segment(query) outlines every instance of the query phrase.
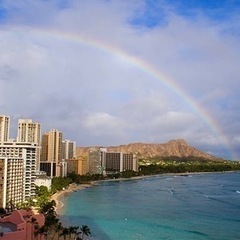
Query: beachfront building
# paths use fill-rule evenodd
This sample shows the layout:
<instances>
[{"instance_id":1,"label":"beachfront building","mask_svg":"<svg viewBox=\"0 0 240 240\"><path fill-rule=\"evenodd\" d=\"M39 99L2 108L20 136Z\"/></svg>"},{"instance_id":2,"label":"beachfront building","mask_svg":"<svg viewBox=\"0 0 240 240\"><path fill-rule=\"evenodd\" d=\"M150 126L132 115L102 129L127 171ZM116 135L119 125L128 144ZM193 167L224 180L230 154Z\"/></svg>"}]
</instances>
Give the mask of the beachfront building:
<instances>
[{"instance_id":1,"label":"beachfront building","mask_svg":"<svg viewBox=\"0 0 240 240\"><path fill-rule=\"evenodd\" d=\"M56 162L40 161L40 171L42 171L46 172L47 176L50 176L52 179L52 177L57 175L56 172L57 166Z\"/></svg>"},{"instance_id":2,"label":"beachfront building","mask_svg":"<svg viewBox=\"0 0 240 240\"><path fill-rule=\"evenodd\" d=\"M138 171L138 163L137 159L134 154L130 153L114 152L107 152L105 153L104 164L104 168L106 172L106 173L123 172L129 170L134 171Z\"/></svg>"},{"instance_id":3,"label":"beachfront building","mask_svg":"<svg viewBox=\"0 0 240 240\"><path fill-rule=\"evenodd\" d=\"M24 177L23 158L16 158L0 157L0 207L5 208L10 207L11 204L15 205L16 204L24 201L23 196Z\"/></svg>"},{"instance_id":4,"label":"beachfront building","mask_svg":"<svg viewBox=\"0 0 240 240\"><path fill-rule=\"evenodd\" d=\"M62 149L63 155L63 159L67 160L68 159L72 159L76 158L76 142L74 141L68 140L64 140L62 143Z\"/></svg>"},{"instance_id":5,"label":"beachfront building","mask_svg":"<svg viewBox=\"0 0 240 240\"><path fill-rule=\"evenodd\" d=\"M62 144L62 139L63 133L55 129L51 129L50 131L42 135L42 145L40 159L40 171L46 171L47 167L50 171L51 172L47 171L48 175L52 177L61 175L60 165L60 161L61 163L63 159Z\"/></svg>"},{"instance_id":6,"label":"beachfront building","mask_svg":"<svg viewBox=\"0 0 240 240\"><path fill-rule=\"evenodd\" d=\"M0 184L1 184L2 188L0 190L1 200L1 207L7 207L10 201L14 204L21 202L33 197L35 194L35 178L37 155L37 151L39 147L35 144L27 143L9 142L0 143L0 172L2 180Z\"/></svg>"},{"instance_id":7,"label":"beachfront building","mask_svg":"<svg viewBox=\"0 0 240 240\"><path fill-rule=\"evenodd\" d=\"M34 144L40 145L41 135L41 126L39 123L35 123L31 120L33 119L19 119L18 122L18 127L17 142L26 143L36 143Z\"/></svg>"},{"instance_id":8,"label":"beachfront building","mask_svg":"<svg viewBox=\"0 0 240 240\"><path fill-rule=\"evenodd\" d=\"M92 147L94 148L90 148L88 152L89 171L90 174L103 174L104 172L104 165L103 163L104 155L106 151L106 149L104 148Z\"/></svg>"},{"instance_id":9,"label":"beachfront building","mask_svg":"<svg viewBox=\"0 0 240 240\"><path fill-rule=\"evenodd\" d=\"M39 233L37 230L43 226L45 222L45 218L43 214L40 214L31 210L16 210L10 213L11 214L2 215L0 219L0 228L1 232L0 239L3 240L40 240L44 238L44 233Z\"/></svg>"},{"instance_id":10,"label":"beachfront building","mask_svg":"<svg viewBox=\"0 0 240 240\"><path fill-rule=\"evenodd\" d=\"M43 186L44 186L48 188L48 190L52 190L51 189L52 180L51 177L47 176L46 172L42 171L38 171L37 173L36 171L35 177L36 177L35 181L35 185L40 186L38 187Z\"/></svg>"},{"instance_id":11,"label":"beachfront building","mask_svg":"<svg viewBox=\"0 0 240 240\"><path fill-rule=\"evenodd\" d=\"M10 122L10 118L9 116L1 115L0 116L0 143L7 142L9 141L9 136Z\"/></svg>"},{"instance_id":12,"label":"beachfront building","mask_svg":"<svg viewBox=\"0 0 240 240\"><path fill-rule=\"evenodd\" d=\"M92 174L103 174L110 173L123 172L128 170L137 171L138 171L138 161L134 154L130 153L114 152L108 152L106 148L91 148L89 151L89 156L88 154L89 162L89 173Z\"/></svg>"},{"instance_id":13,"label":"beachfront building","mask_svg":"<svg viewBox=\"0 0 240 240\"><path fill-rule=\"evenodd\" d=\"M18 123L17 142L24 143L33 143L40 147L37 149L37 162L36 160L37 171L39 168L40 158L40 154L41 136L41 127L40 123L35 123L31 120L33 119L20 119L19 118Z\"/></svg>"},{"instance_id":14,"label":"beachfront building","mask_svg":"<svg viewBox=\"0 0 240 240\"><path fill-rule=\"evenodd\" d=\"M67 173L73 173L73 172L80 175L84 175L88 173L89 172L89 168L88 159L84 158L78 158L74 159L70 159L66 160L67 164Z\"/></svg>"}]
</instances>

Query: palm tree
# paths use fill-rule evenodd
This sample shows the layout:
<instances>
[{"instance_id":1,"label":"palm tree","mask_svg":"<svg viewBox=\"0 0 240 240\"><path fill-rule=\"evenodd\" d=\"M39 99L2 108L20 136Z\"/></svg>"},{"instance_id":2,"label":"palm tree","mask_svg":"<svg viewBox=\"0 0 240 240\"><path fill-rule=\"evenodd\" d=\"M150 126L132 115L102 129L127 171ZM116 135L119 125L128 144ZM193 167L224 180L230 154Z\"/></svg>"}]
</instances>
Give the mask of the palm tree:
<instances>
[{"instance_id":1,"label":"palm tree","mask_svg":"<svg viewBox=\"0 0 240 240\"><path fill-rule=\"evenodd\" d=\"M40 227L37 231L38 234L40 234L40 240L42 239L42 236L45 236L45 239L47 239L48 231L47 232L47 227L44 225Z\"/></svg>"},{"instance_id":2,"label":"palm tree","mask_svg":"<svg viewBox=\"0 0 240 240\"><path fill-rule=\"evenodd\" d=\"M80 228L77 226L70 226L69 228L68 226L69 234L69 240L71 239L71 235L73 234L77 234L77 230Z\"/></svg>"},{"instance_id":3,"label":"palm tree","mask_svg":"<svg viewBox=\"0 0 240 240\"><path fill-rule=\"evenodd\" d=\"M56 229L55 229L58 234L58 240L59 240L60 232L61 231L63 230L63 227L61 222L59 222L56 227Z\"/></svg>"},{"instance_id":4,"label":"palm tree","mask_svg":"<svg viewBox=\"0 0 240 240\"><path fill-rule=\"evenodd\" d=\"M67 235L69 235L69 228L65 227L64 227L61 234L59 235L64 237L64 240L66 240Z\"/></svg>"},{"instance_id":5,"label":"palm tree","mask_svg":"<svg viewBox=\"0 0 240 240\"><path fill-rule=\"evenodd\" d=\"M51 232L53 232L51 240L53 240L55 236L56 233L58 233L58 240L59 238L59 232L62 230L63 226L62 228L62 223L58 221L60 220L54 217L52 220L51 228Z\"/></svg>"},{"instance_id":6,"label":"palm tree","mask_svg":"<svg viewBox=\"0 0 240 240\"><path fill-rule=\"evenodd\" d=\"M40 209L41 213L43 213L45 215L49 215L49 214L57 216L56 215L55 209L56 205L56 203L53 199L52 201L46 203L42 206L41 207L41 211Z\"/></svg>"},{"instance_id":7,"label":"palm tree","mask_svg":"<svg viewBox=\"0 0 240 240\"><path fill-rule=\"evenodd\" d=\"M84 236L90 236L91 234L89 227L86 225L82 225L81 229L80 227L80 231L81 232L77 233L81 235L81 238L78 237L79 240L83 240L84 238Z\"/></svg>"}]
</instances>

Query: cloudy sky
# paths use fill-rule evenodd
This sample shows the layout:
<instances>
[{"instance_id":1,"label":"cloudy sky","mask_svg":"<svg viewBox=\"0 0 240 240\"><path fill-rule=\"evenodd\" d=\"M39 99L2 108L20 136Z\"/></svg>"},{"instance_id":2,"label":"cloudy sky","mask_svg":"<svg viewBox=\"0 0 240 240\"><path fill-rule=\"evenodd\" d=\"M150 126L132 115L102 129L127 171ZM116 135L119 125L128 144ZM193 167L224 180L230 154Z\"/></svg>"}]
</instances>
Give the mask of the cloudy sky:
<instances>
[{"instance_id":1,"label":"cloudy sky","mask_svg":"<svg viewBox=\"0 0 240 240\"><path fill-rule=\"evenodd\" d=\"M161 143L174 139L184 139L191 145L216 156L232 159L240 159L240 110L240 0L234 0L170 0L17 0L0 0L0 114L11 116L11 137L16 138L17 124L18 118L29 118L42 124L42 133L54 128L62 131L65 139L76 140L78 146L100 145L104 146L124 144L134 142Z\"/></svg>"}]
</instances>

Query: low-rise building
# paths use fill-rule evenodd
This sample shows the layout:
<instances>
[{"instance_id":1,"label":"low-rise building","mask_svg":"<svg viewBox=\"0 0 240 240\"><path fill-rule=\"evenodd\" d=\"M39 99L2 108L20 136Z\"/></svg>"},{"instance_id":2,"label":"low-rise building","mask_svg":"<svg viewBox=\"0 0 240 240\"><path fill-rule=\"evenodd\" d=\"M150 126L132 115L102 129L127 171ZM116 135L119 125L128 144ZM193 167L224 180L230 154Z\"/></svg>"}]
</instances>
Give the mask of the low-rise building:
<instances>
[{"instance_id":1,"label":"low-rise building","mask_svg":"<svg viewBox=\"0 0 240 240\"><path fill-rule=\"evenodd\" d=\"M39 240L43 238L43 236L38 233L37 230L38 229L43 226L45 222L45 218L42 214L34 213L34 211L30 210L16 210L6 215L2 215L0 219L0 224L1 234L0 239L3 240Z\"/></svg>"},{"instance_id":2,"label":"low-rise building","mask_svg":"<svg viewBox=\"0 0 240 240\"><path fill-rule=\"evenodd\" d=\"M42 171L38 171L40 172L36 172L36 175L35 184L40 187L41 186L46 186L48 189L49 191L51 188L52 180L50 176L47 176L46 172Z\"/></svg>"}]
</instances>

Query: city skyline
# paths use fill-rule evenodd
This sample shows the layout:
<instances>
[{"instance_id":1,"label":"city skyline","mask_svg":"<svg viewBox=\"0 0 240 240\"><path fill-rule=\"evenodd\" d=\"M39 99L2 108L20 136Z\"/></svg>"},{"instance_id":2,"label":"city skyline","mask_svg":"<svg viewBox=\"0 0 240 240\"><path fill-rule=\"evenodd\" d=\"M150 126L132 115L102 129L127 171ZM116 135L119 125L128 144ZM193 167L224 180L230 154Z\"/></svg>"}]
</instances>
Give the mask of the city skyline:
<instances>
[{"instance_id":1,"label":"city skyline","mask_svg":"<svg viewBox=\"0 0 240 240\"><path fill-rule=\"evenodd\" d=\"M240 130L238 104L238 98L240 70L239 17L240 5L239 1L219 1L209 0L191 1L175 0L170 2L165 0L107 1L102 0L82 1L44 1L30 2L26 0L16 1L3 0L0 4L0 48L1 52L0 63L0 113L11 117L11 126L10 138L16 137L18 119L31 119L42 124L42 132L46 132L50 129L58 129L65 133L67 139L74 139L78 146L105 146L125 144L133 142L162 143L174 139L183 138L191 145L214 156L238 160L240 159Z\"/></svg>"}]
</instances>

